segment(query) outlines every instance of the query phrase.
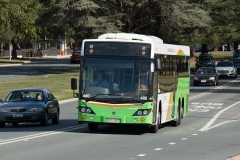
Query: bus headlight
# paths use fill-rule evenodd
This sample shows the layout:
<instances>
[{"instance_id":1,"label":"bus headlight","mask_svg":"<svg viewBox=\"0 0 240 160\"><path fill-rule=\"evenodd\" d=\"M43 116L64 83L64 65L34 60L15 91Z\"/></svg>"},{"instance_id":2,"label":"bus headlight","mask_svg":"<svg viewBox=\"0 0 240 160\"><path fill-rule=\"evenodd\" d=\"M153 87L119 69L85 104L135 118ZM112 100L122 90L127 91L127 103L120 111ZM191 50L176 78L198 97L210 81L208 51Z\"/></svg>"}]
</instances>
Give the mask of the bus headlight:
<instances>
[{"instance_id":1,"label":"bus headlight","mask_svg":"<svg viewBox=\"0 0 240 160\"><path fill-rule=\"evenodd\" d=\"M94 114L95 114L93 110L91 108L87 107L83 107L79 106L79 112L83 113Z\"/></svg>"},{"instance_id":2,"label":"bus headlight","mask_svg":"<svg viewBox=\"0 0 240 160\"><path fill-rule=\"evenodd\" d=\"M87 108L86 112L89 113L91 113L92 110L89 108Z\"/></svg>"},{"instance_id":3,"label":"bus headlight","mask_svg":"<svg viewBox=\"0 0 240 160\"><path fill-rule=\"evenodd\" d=\"M136 111L133 115L134 116L143 116L141 115L145 116L149 114L151 110L152 109L140 109Z\"/></svg>"},{"instance_id":4,"label":"bus headlight","mask_svg":"<svg viewBox=\"0 0 240 160\"><path fill-rule=\"evenodd\" d=\"M147 109L146 111L145 109L143 112L143 115L147 115L148 113Z\"/></svg>"},{"instance_id":5,"label":"bus headlight","mask_svg":"<svg viewBox=\"0 0 240 160\"><path fill-rule=\"evenodd\" d=\"M143 112L140 110L136 113L139 115L142 115Z\"/></svg>"},{"instance_id":6,"label":"bus headlight","mask_svg":"<svg viewBox=\"0 0 240 160\"><path fill-rule=\"evenodd\" d=\"M81 108L81 112L84 112L82 113L86 112L86 108Z\"/></svg>"}]
</instances>

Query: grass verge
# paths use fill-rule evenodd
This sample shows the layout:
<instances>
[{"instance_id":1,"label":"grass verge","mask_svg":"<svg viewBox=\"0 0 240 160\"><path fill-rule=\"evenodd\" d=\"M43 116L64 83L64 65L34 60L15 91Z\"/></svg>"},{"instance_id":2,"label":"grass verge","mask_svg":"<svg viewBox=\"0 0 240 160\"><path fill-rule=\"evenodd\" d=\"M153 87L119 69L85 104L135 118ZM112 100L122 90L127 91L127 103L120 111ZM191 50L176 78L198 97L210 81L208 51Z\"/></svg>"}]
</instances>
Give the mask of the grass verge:
<instances>
[{"instance_id":1,"label":"grass verge","mask_svg":"<svg viewBox=\"0 0 240 160\"><path fill-rule=\"evenodd\" d=\"M10 91L15 89L22 88L32 88L30 87L39 88L45 88L49 89L58 100L61 100L73 98L73 92L71 89L71 78L77 78L78 81L79 79L79 71L70 71L72 72L57 74L49 74L40 76L36 76L28 78L15 80L7 81L1 81L0 86L0 98L5 98Z\"/></svg>"}]
</instances>

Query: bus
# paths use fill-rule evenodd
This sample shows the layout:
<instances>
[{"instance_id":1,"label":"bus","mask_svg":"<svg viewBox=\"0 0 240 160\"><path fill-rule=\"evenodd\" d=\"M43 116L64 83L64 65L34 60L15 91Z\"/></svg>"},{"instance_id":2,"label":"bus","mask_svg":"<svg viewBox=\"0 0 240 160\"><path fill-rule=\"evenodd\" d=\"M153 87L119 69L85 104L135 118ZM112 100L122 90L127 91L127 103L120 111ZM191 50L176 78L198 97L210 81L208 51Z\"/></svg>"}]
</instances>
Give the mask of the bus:
<instances>
[{"instance_id":1,"label":"bus","mask_svg":"<svg viewBox=\"0 0 240 160\"><path fill-rule=\"evenodd\" d=\"M129 33L108 33L100 35L97 39L86 39L82 42L80 66L79 86L76 78L71 78L71 88L76 99L78 96L78 124L86 122L90 131L96 131L99 125L143 125L147 126L150 133L157 133L163 123L173 126L179 126L181 123L181 119L187 115L189 106L190 80L190 50L189 46L169 44L164 44L162 39L153 36ZM75 93L76 89L80 93Z\"/></svg>"}]
</instances>

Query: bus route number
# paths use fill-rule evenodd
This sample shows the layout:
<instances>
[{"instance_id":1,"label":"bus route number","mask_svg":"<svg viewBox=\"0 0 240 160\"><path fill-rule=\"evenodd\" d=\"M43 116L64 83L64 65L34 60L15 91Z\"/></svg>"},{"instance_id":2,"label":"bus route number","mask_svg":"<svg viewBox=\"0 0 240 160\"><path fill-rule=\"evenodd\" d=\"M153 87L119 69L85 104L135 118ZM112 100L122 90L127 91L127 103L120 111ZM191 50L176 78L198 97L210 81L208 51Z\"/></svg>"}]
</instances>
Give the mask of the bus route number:
<instances>
[{"instance_id":1,"label":"bus route number","mask_svg":"<svg viewBox=\"0 0 240 160\"><path fill-rule=\"evenodd\" d=\"M137 47L129 46L129 55L140 55L140 51L139 47Z\"/></svg>"}]
</instances>

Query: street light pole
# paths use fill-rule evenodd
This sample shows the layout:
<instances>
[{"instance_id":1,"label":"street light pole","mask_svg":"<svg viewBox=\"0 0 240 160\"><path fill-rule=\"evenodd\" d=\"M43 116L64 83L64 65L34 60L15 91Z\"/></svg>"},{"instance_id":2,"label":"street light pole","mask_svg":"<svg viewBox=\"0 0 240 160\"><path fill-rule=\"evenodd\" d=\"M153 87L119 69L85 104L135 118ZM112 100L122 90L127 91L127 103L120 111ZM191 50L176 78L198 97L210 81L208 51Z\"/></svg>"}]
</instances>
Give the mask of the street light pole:
<instances>
[{"instance_id":1,"label":"street light pole","mask_svg":"<svg viewBox=\"0 0 240 160\"><path fill-rule=\"evenodd\" d=\"M11 62L11 40L10 38L9 45L9 59Z\"/></svg>"}]
</instances>

